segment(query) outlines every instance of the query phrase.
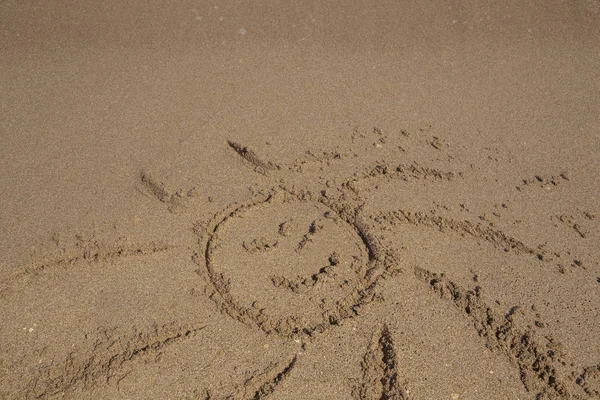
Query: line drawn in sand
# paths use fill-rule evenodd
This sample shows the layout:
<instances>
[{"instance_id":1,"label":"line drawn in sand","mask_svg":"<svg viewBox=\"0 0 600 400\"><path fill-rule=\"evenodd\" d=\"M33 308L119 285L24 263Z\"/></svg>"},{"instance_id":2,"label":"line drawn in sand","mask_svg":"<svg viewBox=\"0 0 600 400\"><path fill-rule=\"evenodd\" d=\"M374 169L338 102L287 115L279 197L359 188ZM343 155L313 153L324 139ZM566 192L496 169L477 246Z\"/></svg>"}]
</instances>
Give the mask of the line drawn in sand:
<instances>
[{"instance_id":1,"label":"line drawn in sand","mask_svg":"<svg viewBox=\"0 0 600 400\"><path fill-rule=\"evenodd\" d=\"M363 371L362 383L358 386L354 388L354 397L359 400L367 400L371 399L386 400L409 400L408 394L400 380L400 376L398 362L398 358L392 337L387 325L385 323L379 333L374 335L370 348L364 356L361 366Z\"/></svg>"}]
</instances>

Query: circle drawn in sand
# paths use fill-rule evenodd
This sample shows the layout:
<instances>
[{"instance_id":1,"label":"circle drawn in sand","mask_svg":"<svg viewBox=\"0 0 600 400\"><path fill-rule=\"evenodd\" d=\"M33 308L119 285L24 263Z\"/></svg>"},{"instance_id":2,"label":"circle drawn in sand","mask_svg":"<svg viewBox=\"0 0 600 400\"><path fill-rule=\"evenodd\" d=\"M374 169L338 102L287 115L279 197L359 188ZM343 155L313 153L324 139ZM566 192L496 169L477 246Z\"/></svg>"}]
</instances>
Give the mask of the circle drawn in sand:
<instances>
[{"instance_id":1,"label":"circle drawn in sand","mask_svg":"<svg viewBox=\"0 0 600 400\"><path fill-rule=\"evenodd\" d=\"M255 324L267 333L275 333L286 336L294 336L321 331L345 318L355 315L354 308L363 302L367 292L365 288L373 281L375 267L379 261L369 235L351 218L344 218L322 198L314 199L280 190L267 196L233 207L213 219L202 244L210 283L214 290L211 297L223 311L241 322Z\"/></svg>"}]
</instances>

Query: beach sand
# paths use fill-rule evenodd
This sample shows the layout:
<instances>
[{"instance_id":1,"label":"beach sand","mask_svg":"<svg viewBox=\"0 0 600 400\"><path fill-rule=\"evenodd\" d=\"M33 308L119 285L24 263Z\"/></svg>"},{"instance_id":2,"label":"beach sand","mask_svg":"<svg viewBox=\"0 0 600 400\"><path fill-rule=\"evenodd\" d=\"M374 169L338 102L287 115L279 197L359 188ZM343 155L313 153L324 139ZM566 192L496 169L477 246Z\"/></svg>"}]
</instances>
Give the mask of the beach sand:
<instances>
[{"instance_id":1,"label":"beach sand","mask_svg":"<svg viewBox=\"0 0 600 400\"><path fill-rule=\"evenodd\" d=\"M31 0L0 3L0 399L600 399L600 3L594 0L530 2L311 2L85 1Z\"/></svg>"}]
</instances>

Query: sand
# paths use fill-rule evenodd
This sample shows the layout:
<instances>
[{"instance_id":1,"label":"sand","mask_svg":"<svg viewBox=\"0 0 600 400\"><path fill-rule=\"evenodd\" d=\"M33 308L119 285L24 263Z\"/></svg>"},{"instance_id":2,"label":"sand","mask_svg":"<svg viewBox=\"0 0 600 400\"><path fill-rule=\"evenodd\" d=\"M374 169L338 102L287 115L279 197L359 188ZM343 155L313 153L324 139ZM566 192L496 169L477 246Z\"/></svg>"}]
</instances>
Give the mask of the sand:
<instances>
[{"instance_id":1,"label":"sand","mask_svg":"<svg viewBox=\"0 0 600 400\"><path fill-rule=\"evenodd\" d=\"M600 399L600 4L594 0L530 2L277 2L47 1L31 0L0 3L0 399Z\"/></svg>"}]
</instances>

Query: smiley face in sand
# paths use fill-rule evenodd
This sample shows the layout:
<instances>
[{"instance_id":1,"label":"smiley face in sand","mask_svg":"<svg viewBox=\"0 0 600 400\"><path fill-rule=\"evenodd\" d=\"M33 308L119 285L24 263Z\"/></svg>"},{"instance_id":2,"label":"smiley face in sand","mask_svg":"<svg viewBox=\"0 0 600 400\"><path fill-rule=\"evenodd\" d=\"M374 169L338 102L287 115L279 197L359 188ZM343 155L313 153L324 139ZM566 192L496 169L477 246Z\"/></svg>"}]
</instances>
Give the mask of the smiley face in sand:
<instances>
[{"instance_id":1,"label":"smiley face in sand","mask_svg":"<svg viewBox=\"0 0 600 400\"><path fill-rule=\"evenodd\" d=\"M367 289L381 268L381 260L376 251L374 240L353 217L342 215L323 197L295 194L280 188L241 205L234 206L215 217L210 223L201 244L213 299L224 312L243 323L256 325L266 332L291 337L310 335L320 332L355 314L355 307L365 301L369 293Z\"/></svg>"}]
</instances>

